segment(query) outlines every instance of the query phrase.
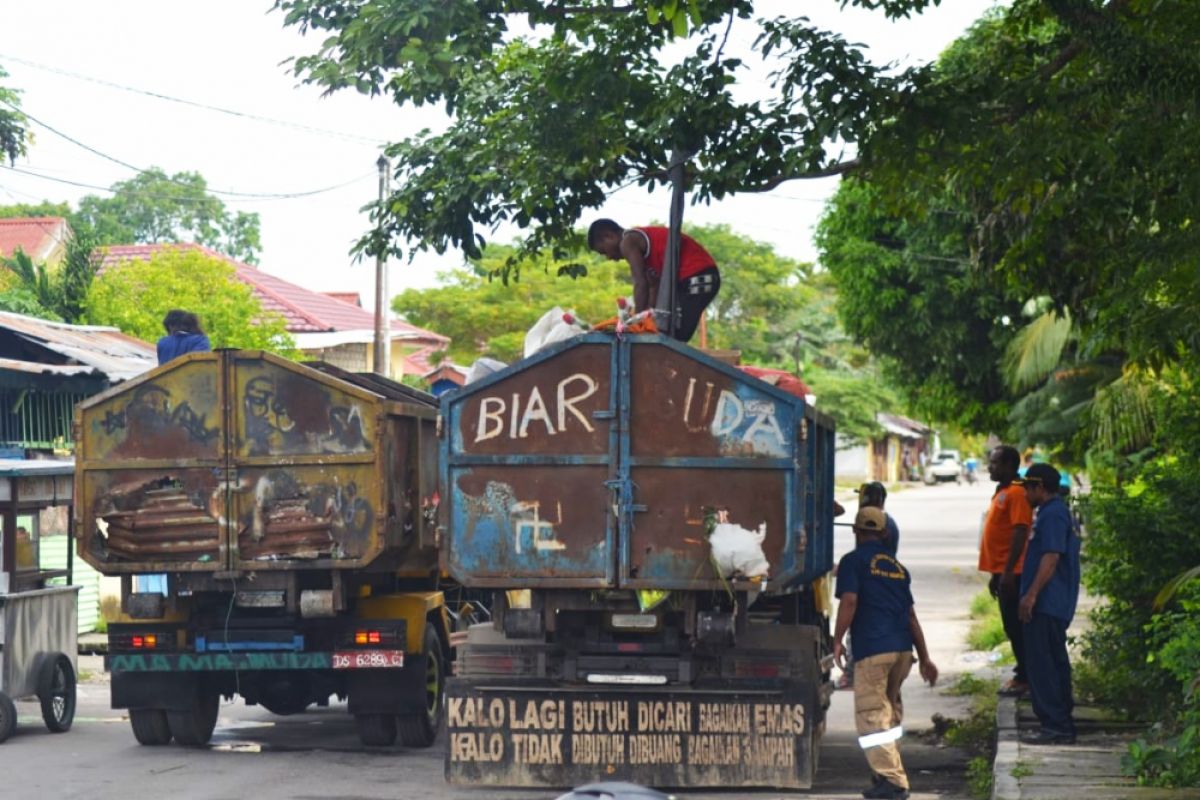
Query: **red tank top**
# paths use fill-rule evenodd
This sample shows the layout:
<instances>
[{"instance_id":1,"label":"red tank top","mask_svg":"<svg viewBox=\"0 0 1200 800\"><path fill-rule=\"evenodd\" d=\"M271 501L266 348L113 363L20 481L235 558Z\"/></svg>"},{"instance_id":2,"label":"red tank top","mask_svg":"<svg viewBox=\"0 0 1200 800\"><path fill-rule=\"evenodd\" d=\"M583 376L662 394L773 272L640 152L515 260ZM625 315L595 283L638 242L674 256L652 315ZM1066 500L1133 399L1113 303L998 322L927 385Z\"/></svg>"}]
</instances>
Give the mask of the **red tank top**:
<instances>
[{"instance_id":1,"label":"red tank top","mask_svg":"<svg viewBox=\"0 0 1200 800\"><path fill-rule=\"evenodd\" d=\"M657 280L663 272L669 232L669 228L665 226L643 226L629 230L644 235L647 246L643 251L649 277ZM682 281L695 275L708 268L716 266L713 258L700 244L684 233L681 239L681 248L678 281Z\"/></svg>"}]
</instances>

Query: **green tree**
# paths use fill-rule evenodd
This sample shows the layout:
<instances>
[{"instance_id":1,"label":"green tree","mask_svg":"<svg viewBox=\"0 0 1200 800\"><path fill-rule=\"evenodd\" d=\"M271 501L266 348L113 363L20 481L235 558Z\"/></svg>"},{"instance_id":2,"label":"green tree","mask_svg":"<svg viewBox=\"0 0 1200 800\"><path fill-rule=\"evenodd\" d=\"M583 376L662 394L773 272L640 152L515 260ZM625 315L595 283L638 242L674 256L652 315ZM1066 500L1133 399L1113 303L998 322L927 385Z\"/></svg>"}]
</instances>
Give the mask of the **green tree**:
<instances>
[{"instance_id":1,"label":"green tree","mask_svg":"<svg viewBox=\"0 0 1200 800\"><path fill-rule=\"evenodd\" d=\"M48 200L44 200L37 204L21 203L0 206L0 219L39 217L59 217L70 218L73 213L67 202L55 203Z\"/></svg>"},{"instance_id":2,"label":"green tree","mask_svg":"<svg viewBox=\"0 0 1200 800\"><path fill-rule=\"evenodd\" d=\"M544 314L556 305L575 312L585 322L594 323L616 315L616 298L631 294L627 268L622 264L601 261L598 257L589 256L583 263L587 274L577 278L558 276L553 259L543 256L524 262L517 278L505 283L495 275L515 251L513 247L490 245L483 258L468 266L442 275L444 286L432 289L408 289L393 299L392 310L414 324L433 329L453 339L449 356L457 362L470 363L482 355L509 362L522 357L525 333Z\"/></svg>"},{"instance_id":3,"label":"green tree","mask_svg":"<svg viewBox=\"0 0 1200 800\"><path fill-rule=\"evenodd\" d=\"M196 172L181 172L170 175L158 168L152 168L128 180L113 184L111 197L88 195L80 199L78 210L70 219L74 228L92 228L99 245L193 241L246 263L255 264L261 247L258 214L243 212L230 213L223 201L209 192L205 179Z\"/></svg>"},{"instance_id":4,"label":"green tree","mask_svg":"<svg viewBox=\"0 0 1200 800\"><path fill-rule=\"evenodd\" d=\"M529 0L353 0L275 0L286 24L321 37L316 52L294 60L297 75L330 91L348 88L406 105L441 104L454 118L445 131L423 133L388 148L397 165L394 194L373 210L378 225L361 246L372 252L405 240L440 252L451 246L477 256L486 230L503 221L531 230L524 244L531 250L571 241L583 211L601 205L608 192L623 184L663 185L671 151L690 152L690 187L695 200L706 201L738 192L765 191L793 179L837 174L856 164L836 157L845 142L861 141L903 101L921 73L873 65L861 48L797 15L757 19L752 0L581 0L567 4ZM755 55L772 74L768 82L756 80L753 93L740 91L749 74L741 60L725 53L731 27L736 25L740 36L757 35ZM847 0L847 5L878 9L895 18L932 6L932 0ZM515 26L529 26L534 36L513 35Z\"/></svg>"},{"instance_id":5,"label":"green tree","mask_svg":"<svg viewBox=\"0 0 1200 800\"><path fill-rule=\"evenodd\" d=\"M21 113L19 95L17 91L0 85L0 155L6 156L11 164L17 157L24 154L28 138L25 116ZM0 67L0 79L8 78L8 73Z\"/></svg>"},{"instance_id":6,"label":"green tree","mask_svg":"<svg viewBox=\"0 0 1200 800\"><path fill-rule=\"evenodd\" d=\"M112 325L133 336L152 342L163 336L162 320L169 309L185 308L198 314L214 348L224 347L268 350L290 356L294 354L294 344L280 315L264 310L249 286L237 281L233 267L225 261L194 251L165 250L146 260L131 260L108 269L92 283L86 299L86 319L93 324Z\"/></svg>"},{"instance_id":7,"label":"green tree","mask_svg":"<svg viewBox=\"0 0 1200 800\"><path fill-rule=\"evenodd\" d=\"M67 251L61 265L53 269L44 264L36 264L20 247L11 257L0 259L3 275L0 280L0 308L28 315L76 323L82 321L87 293L98 270L99 262L95 248L95 238L89 231L72 233L66 244Z\"/></svg>"}]
</instances>

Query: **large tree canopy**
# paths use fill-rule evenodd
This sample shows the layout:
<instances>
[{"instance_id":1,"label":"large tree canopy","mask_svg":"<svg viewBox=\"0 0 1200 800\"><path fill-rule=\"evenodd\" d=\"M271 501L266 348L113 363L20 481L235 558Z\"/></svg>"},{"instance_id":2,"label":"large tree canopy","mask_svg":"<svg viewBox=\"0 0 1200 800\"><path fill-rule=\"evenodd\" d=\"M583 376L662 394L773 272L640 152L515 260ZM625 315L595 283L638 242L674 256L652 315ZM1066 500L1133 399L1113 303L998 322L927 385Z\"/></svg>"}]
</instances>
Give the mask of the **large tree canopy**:
<instances>
[{"instance_id":1,"label":"large tree canopy","mask_svg":"<svg viewBox=\"0 0 1200 800\"><path fill-rule=\"evenodd\" d=\"M0 156L11 162L25 152L28 135L25 118L20 109L19 97L16 91L0 85ZM0 67L0 79L8 77L8 73Z\"/></svg>"},{"instance_id":2,"label":"large tree canopy","mask_svg":"<svg viewBox=\"0 0 1200 800\"><path fill-rule=\"evenodd\" d=\"M69 217L73 226L90 228L100 244L196 242L247 263L256 264L260 245L259 214L239 211L231 214L222 200L209 192L205 178L196 172L180 172L170 176L159 168L152 168L128 180L115 183L109 198L90 194L80 199L78 211Z\"/></svg>"},{"instance_id":3,"label":"large tree canopy","mask_svg":"<svg viewBox=\"0 0 1200 800\"><path fill-rule=\"evenodd\" d=\"M890 113L916 79L915 72L892 73L871 63L857 47L797 16L757 19L751 0L574 0L570 3L520 0L276 0L288 24L325 37L316 53L295 60L296 73L332 91L345 88L387 96L400 104L441 104L453 117L445 132L427 132L390 147L397 161L395 193L375 211L380 226L364 244L370 250L409 240L419 249L456 247L476 256L487 231L502 221L533 229L526 244L534 249L571 240L581 214L624 183L662 184L672 150L690 152L690 189L698 202L738 192L767 190L791 179L838 173L854 164L837 153L838 143L859 141ZM746 65L724 51L732 26L754 27L758 55L772 72L770 84L742 92ZM846 0L896 16L924 9L932 0Z\"/></svg>"}]
</instances>

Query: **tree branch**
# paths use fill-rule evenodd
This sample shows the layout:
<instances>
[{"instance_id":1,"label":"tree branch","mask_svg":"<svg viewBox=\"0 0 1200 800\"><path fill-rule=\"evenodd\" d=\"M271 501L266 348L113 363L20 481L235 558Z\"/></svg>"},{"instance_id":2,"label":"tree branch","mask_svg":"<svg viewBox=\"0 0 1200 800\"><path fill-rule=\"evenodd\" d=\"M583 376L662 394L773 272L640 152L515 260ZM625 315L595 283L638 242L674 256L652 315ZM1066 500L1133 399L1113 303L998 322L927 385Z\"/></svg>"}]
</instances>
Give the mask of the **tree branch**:
<instances>
[{"instance_id":1,"label":"tree branch","mask_svg":"<svg viewBox=\"0 0 1200 800\"><path fill-rule=\"evenodd\" d=\"M796 180L816 179L836 176L845 174L854 170L861 166L860 159L852 159L840 162L818 170L799 173L780 175L756 186L742 186L739 191L755 193L771 191L784 183Z\"/></svg>"}]
</instances>

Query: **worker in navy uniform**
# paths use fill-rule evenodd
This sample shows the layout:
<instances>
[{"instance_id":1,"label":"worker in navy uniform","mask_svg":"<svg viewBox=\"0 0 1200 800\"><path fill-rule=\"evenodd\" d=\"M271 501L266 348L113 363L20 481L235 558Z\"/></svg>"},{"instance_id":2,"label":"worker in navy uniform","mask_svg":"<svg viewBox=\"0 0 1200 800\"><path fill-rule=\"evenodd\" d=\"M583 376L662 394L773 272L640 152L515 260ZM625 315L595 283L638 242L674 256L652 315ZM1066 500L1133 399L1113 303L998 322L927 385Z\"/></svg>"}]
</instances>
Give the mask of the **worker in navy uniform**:
<instances>
[{"instance_id":1,"label":"worker in navy uniform","mask_svg":"<svg viewBox=\"0 0 1200 800\"><path fill-rule=\"evenodd\" d=\"M1019 617L1023 625L1026 667L1033 708L1041 726L1040 731L1021 739L1030 744L1069 744L1075 741L1071 668L1066 643L1067 630L1075 614L1080 582L1080 544L1070 510L1060 495L1060 473L1048 463L1036 463L1028 468L1023 480L1026 497L1037 510L1027 547L1020 585Z\"/></svg>"},{"instance_id":2,"label":"worker in navy uniform","mask_svg":"<svg viewBox=\"0 0 1200 800\"><path fill-rule=\"evenodd\" d=\"M837 570L836 595L840 600L834 637L834 657L840 668L845 664L845 635L849 629L855 647L855 717L859 741L873 774L873 784L862 795L869 800L903 800L909 796L909 782L900 758L898 740L903 736L901 687L913 665L912 650L916 647L921 677L931 685L936 684L938 669L930 659L923 634L914 608L909 571L899 563L886 544L887 518L882 508L864 507L859 509L853 526L857 547L840 560Z\"/></svg>"}]
</instances>

